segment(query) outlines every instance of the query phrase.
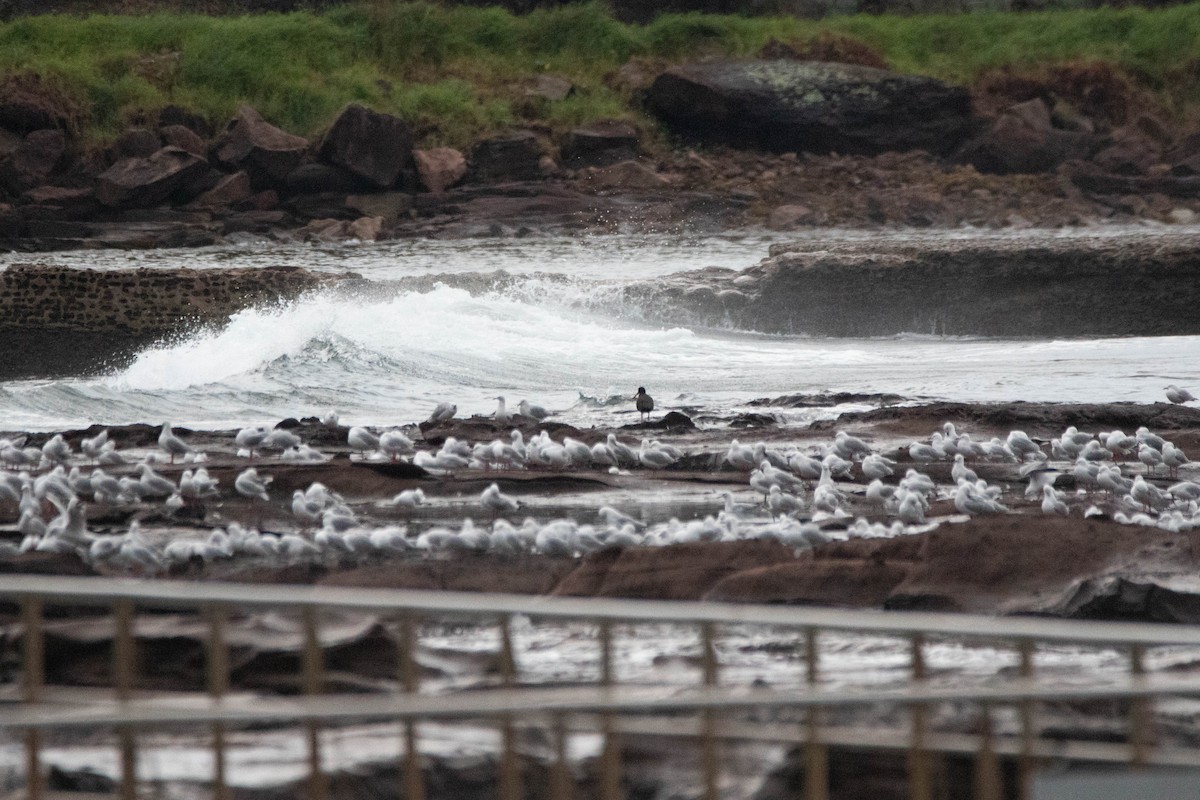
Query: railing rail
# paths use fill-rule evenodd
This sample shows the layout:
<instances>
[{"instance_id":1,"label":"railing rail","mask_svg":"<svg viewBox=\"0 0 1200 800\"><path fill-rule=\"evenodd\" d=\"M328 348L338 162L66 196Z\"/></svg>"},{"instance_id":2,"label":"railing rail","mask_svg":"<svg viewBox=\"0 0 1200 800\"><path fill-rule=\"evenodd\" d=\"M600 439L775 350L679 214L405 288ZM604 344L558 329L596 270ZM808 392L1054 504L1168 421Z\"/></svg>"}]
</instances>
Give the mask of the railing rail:
<instances>
[{"instance_id":1,"label":"railing rail","mask_svg":"<svg viewBox=\"0 0 1200 800\"><path fill-rule=\"evenodd\" d=\"M1145 652L1153 647L1200 647L1200 629L1177 626L909 612L852 611L811 608L293 586L277 586L20 575L0 577L0 599L21 606L9 641L20 641L22 677L20 702L0 705L0 731L25 731L27 797L41 800L44 739L59 730L102 727L114 730L120 754L120 797L136 798L140 734L155 727L187 725L211 730L214 798L227 798L226 730L251 723L303 728L307 744L310 800L328 798L322 731L330 725L385 721L403 725L403 798L426 798L420 746L421 724L435 721L489 725L500 732L496 797L513 800L523 795L518 732L532 726L549 735L558 759L550 786L552 800L572 798L572 780L563 763L567 737L581 730L600 733L604 747L597 760L599 796L605 800L623 798L622 736L634 734L698 738L697 764L706 800L720 797L722 743L737 740L803 744L805 800L828 798L830 746L906 750L911 798L927 800L935 794L937 753L975 753L975 796L997 800L1007 792L1000 757L1013 758L1018 766L1015 794L1027 798L1030 778L1042 758L1073 758L1097 762L1200 766L1200 751L1188 741L1158 742L1152 708L1161 697L1200 697L1200 683L1186 675L1146 671ZM231 690L227 629L235 611L288 608L300 621L299 697L248 696ZM364 695L330 694L320 631L322 611L361 612L388 620L396 649L395 693ZM107 608L113 619L111 690L107 695L45 686L45 614L54 606ZM496 626L499 634L498 687L447 694L423 692L415 655L423 633L418 623L463 618ZM137 614L184 608L207 620L203 682L191 692L149 693L137 689ZM513 618L549 623L582 622L596 625L599 680L565 688L521 687ZM615 626L652 623L694 627L700 648L700 683L692 688L621 685L616 661ZM803 648L801 687L788 690L731 686L723 677L718 641L725 625L794 629ZM822 684L822 636L829 631L899 637L910 645L909 681L901 686L833 688ZM1015 677L995 676L985 685L952 686L930 680L926 648L936 640L999 642L1016 650L1020 665ZM1124 742L1048 741L1037 734L1034 715L1039 704L1109 700L1125 719ZM1073 686L1040 679L1034 668L1037 648L1047 644L1112 649L1125 653L1129 670ZM907 710L907 727L866 730L834 722L835 712L884 706ZM932 712L947 702L977 708L976 731L937 731ZM996 733L996 708L1015 707L1018 732ZM788 711L795 722L755 724L738 715Z\"/></svg>"}]
</instances>

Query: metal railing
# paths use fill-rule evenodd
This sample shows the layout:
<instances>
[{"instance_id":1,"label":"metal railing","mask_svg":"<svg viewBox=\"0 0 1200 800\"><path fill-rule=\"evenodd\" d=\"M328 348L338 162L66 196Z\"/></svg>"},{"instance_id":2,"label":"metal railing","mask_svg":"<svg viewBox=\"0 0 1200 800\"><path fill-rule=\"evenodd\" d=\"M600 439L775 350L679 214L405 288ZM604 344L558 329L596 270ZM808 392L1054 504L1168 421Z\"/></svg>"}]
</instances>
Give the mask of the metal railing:
<instances>
[{"instance_id":1,"label":"metal railing","mask_svg":"<svg viewBox=\"0 0 1200 800\"><path fill-rule=\"evenodd\" d=\"M568 737L577 732L599 733L603 744L597 762L600 796L607 800L623 797L621 738L632 734L697 738L697 762L706 800L719 797L722 741L775 742L802 748L805 799L828 798L830 747L890 750L906 753L910 797L932 799L940 754L974 757L976 798L1005 797L1004 758L1016 763L1015 793L1026 797L1032 772L1045 759L1200 766L1200 749L1155 740L1153 708L1159 697L1200 695L1200 683L1184 675L1146 674L1145 655L1148 647L1200 647L1200 630L1176 626L941 614L846 611L813 608L557 598L481 594L15 576L0 577L0 599L19 605L20 617L7 640L20 643L21 701L1 707L0 729L24 733L26 795L34 800L44 797L43 737L54 730L100 727L115 730L120 756L120 797L137 797L138 733L161 726L200 725L211 729L213 797L227 798L226 732L248 723L302 724L306 733L310 800L323 800L330 795L322 760L322 727L338 723L392 721L403 728L402 797L423 799L427 794L419 742L421 722L463 720L495 726L500 732L496 795L503 800L523 797L519 736L529 727L545 732L553 743L550 798L572 798L574 789L566 755ZM300 666L301 697L232 695L227 630L232 611L285 608L298 614L303 632ZM394 621L397 693L364 695L328 694L320 615L332 611L369 613ZM45 682L45 627L48 607L106 607L113 617L111 695L51 692ZM138 692L135 620L139 611L185 610L202 613L206 621L205 683L188 694L166 697ZM448 619L494 621L499 633L498 688L444 694L423 693L416 656L423 622ZM512 622L515 616L543 622L585 622L596 626L599 678L594 684L557 688L522 687ZM695 626L700 646L700 682L691 689L620 685L615 657L614 626L642 622ZM752 625L794 630L803 645L803 676L799 691L722 685L718 641L724 626ZM910 681L899 687L829 688L822 685L822 640L831 632L895 635L908 641ZM932 638L1002 643L1019 654L1015 677L996 678L984 686L940 686L930 681L925 651ZM1036 704L1091 701L1116 699L1127 724L1123 742L1052 741L1039 736L1035 724ZM1035 671L1036 650L1049 644L1112 648L1125 654L1129 671L1118 678L1079 686L1041 681ZM829 716L839 710L882 705L905 709L909 722L903 731L841 724ZM937 731L930 719L940 703L968 704L978 711L970 733ZM1015 708L1018 734L1000 736L994 717L1000 708ZM756 722L737 715L758 710L788 710L796 720Z\"/></svg>"}]
</instances>

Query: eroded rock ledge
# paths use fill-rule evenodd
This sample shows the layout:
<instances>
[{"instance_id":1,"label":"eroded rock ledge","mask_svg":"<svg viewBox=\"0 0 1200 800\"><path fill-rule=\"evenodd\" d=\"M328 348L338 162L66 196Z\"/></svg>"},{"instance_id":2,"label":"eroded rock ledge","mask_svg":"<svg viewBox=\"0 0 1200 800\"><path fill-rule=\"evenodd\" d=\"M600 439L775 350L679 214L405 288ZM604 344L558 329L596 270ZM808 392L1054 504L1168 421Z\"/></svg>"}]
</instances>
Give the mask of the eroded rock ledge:
<instances>
[{"instance_id":1,"label":"eroded rock ledge","mask_svg":"<svg viewBox=\"0 0 1200 800\"><path fill-rule=\"evenodd\" d=\"M247 307L287 299L346 278L289 267L220 270L158 269L103 271L23 264L0 271L0 347L7 355L0 363L0 378L91 371L134 347L199 326L225 323L230 314Z\"/></svg>"},{"instance_id":2,"label":"eroded rock ledge","mask_svg":"<svg viewBox=\"0 0 1200 800\"><path fill-rule=\"evenodd\" d=\"M1183 335L1200 333L1200 318L1194 311L1200 301L1200 245L1192 235L1150 233L1140 235L1052 238L939 239L931 244L915 240L866 240L834 246L820 240L773 247L769 258L742 272L714 269L675 275L659 283L630 287L629 298L671 323L698 315L711 324L775 333L839 336L884 336L904 333L1020 337L1116 335Z\"/></svg>"}]
</instances>

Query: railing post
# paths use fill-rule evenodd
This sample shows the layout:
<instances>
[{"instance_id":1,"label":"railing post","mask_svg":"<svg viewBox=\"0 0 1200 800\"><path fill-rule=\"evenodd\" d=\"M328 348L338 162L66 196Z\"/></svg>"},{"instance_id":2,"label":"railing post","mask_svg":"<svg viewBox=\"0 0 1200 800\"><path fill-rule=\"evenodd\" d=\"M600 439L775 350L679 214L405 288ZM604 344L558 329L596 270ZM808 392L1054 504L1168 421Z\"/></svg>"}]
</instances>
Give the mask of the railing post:
<instances>
[{"instance_id":1,"label":"railing post","mask_svg":"<svg viewBox=\"0 0 1200 800\"><path fill-rule=\"evenodd\" d=\"M306 696L315 696L321 694L324 688L324 658L319 636L318 610L315 606L307 605L302 608L301 617L304 636L304 646L302 663L303 671L303 691ZM317 722L311 720L306 724L308 744L309 778L308 788L309 800L326 800L328 789L322 767L321 743L320 739L321 729Z\"/></svg>"},{"instance_id":2,"label":"railing post","mask_svg":"<svg viewBox=\"0 0 1200 800\"><path fill-rule=\"evenodd\" d=\"M1129 711L1130 719L1129 737L1131 748L1131 765L1141 768L1147 764L1151 745L1153 703L1149 696L1132 698ZM1135 644L1130 649L1130 671L1136 682L1145 676L1144 658L1145 648L1143 644Z\"/></svg>"},{"instance_id":3,"label":"railing post","mask_svg":"<svg viewBox=\"0 0 1200 800\"><path fill-rule=\"evenodd\" d=\"M124 704L132 699L136 666L136 645L134 637L134 606L132 600L118 599L113 603L114 625L113 654L113 681L117 701ZM121 769L119 794L120 800L137 800L137 750L135 733L131 727L123 725L118 728Z\"/></svg>"},{"instance_id":4,"label":"railing post","mask_svg":"<svg viewBox=\"0 0 1200 800\"><path fill-rule=\"evenodd\" d=\"M415 722L409 718L403 722L404 730L404 758L402 770L404 796L405 800L425 800L425 785ZM420 675L415 655L417 646L416 627L410 614L404 614L400 620L400 634L398 644L398 652L399 678L402 689L406 694L416 694L419 690Z\"/></svg>"},{"instance_id":5,"label":"railing post","mask_svg":"<svg viewBox=\"0 0 1200 800\"><path fill-rule=\"evenodd\" d=\"M1032 782L1035 765L1034 753L1035 741L1035 707L1032 699L1025 699L1020 702L1019 709L1021 733L1021 743L1018 761L1018 781L1017 794L1018 800L1029 800L1032 793ZM1029 639L1021 639L1018 643L1020 677L1026 680L1032 680L1034 676L1034 642Z\"/></svg>"},{"instance_id":6,"label":"railing post","mask_svg":"<svg viewBox=\"0 0 1200 800\"><path fill-rule=\"evenodd\" d=\"M979 748L975 764L975 800L1003 800L1003 789L999 758L995 750L994 727L989 703L981 703L979 726Z\"/></svg>"},{"instance_id":7,"label":"railing post","mask_svg":"<svg viewBox=\"0 0 1200 800\"><path fill-rule=\"evenodd\" d=\"M207 680L210 697L214 703L220 703L228 692L229 684L229 655L225 634L225 630L228 619L228 609L223 605L211 605L206 609L209 623L207 662ZM213 777L213 800L227 800L229 793L227 782L225 732L224 723L217 722L212 724L212 746L214 762Z\"/></svg>"},{"instance_id":8,"label":"railing post","mask_svg":"<svg viewBox=\"0 0 1200 800\"><path fill-rule=\"evenodd\" d=\"M932 788L933 774L931 759L926 747L928 723L928 706L924 703L913 703L911 710L911 736L908 760L910 789L911 800L932 800ZM918 682L926 679L926 669L923 650L924 644L924 635L919 632L911 635L911 664L912 680Z\"/></svg>"},{"instance_id":9,"label":"railing post","mask_svg":"<svg viewBox=\"0 0 1200 800\"><path fill-rule=\"evenodd\" d=\"M23 626L22 647L23 682L23 701L34 706L42 700L45 664L44 657L43 610L41 598L32 595L22 598L21 609ZM25 734L26 764L26 793L29 800L40 800L44 795L44 789L41 764L41 754L42 738L40 730L31 727Z\"/></svg>"},{"instance_id":10,"label":"railing post","mask_svg":"<svg viewBox=\"0 0 1200 800\"><path fill-rule=\"evenodd\" d=\"M805 800L828 800L828 750L821 742L822 712L818 707L810 707L806 714L805 759L805 779L804 796ZM819 651L818 632L816 628L808 627L805 632L806 685L809 690L815 689L819 680Z\"/></svg>"},{"instance_id":11,"label":"railing post","mask_svg":"<svg viewBox=\"0 0 1200 800\"><path fill-rule=\"evenodd\" d=\"M503 749L500 764L500 777L499 796L500 800L520 800L522 788L520 763L515 744L515 731L511 714L505 714L501 720L502 741ZM500 617L501 648L500 667L503 686L510 689L516 684L516 667L511 628L511 618L508 614Z\"/></svg>"},{"instance_id":12,"label":"railing post","mask_svg":"<svg viewBox=\"0 0 1200 800\"><path fill-rule=\"evenodd\" d=\"M602 714L602 732L604 741L600 767L600 800L622 800L623 796L621 770L621 756L620 747L610 711ZM614 685L615 677L613 662L612 622L608 619L600 619L598 629L600 644L601 672L601 685L606 688Z\"/></svg>"},{"instance_id":13,"label":"railing post","mask_svg":"<svg viewBox=\"0 0 1200 800\"><path fill-rule=\"evenodd\" d=\"M569 762L567 729L565 715L560 713L554 715L553 729L555 760L551 771L550 800L572 800L573 792L571 771Z\"/></svg>"},{"instance_id":14,"label":"railing post","mask_svg":"<svg viewBox=\"0 0 1200 800\"><path fill-rule=\"evenodd\" d=\"M701 757L705 800L719 800L719 755L716 737L716 717L714 712L709 709L702 713ZM703 621L700 626L704 686L714 689L718 684L719 662L715 647L715 625L710 621Z\"/></svg>"}]
</instances>

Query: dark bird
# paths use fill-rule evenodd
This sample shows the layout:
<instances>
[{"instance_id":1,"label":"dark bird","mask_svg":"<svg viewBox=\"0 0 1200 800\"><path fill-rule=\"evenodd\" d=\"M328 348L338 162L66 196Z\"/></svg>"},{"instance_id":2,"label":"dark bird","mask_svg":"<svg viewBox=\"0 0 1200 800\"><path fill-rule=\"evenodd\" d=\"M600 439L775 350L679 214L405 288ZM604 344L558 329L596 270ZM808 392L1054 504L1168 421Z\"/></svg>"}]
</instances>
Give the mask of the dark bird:
<instances>
[{"instance_id":1,"label":"dark bird","mask_svg":"<svg viewBox=\"0 0 1200 800\"><path fill-rule=\"evenodd\" d=\"M636 404L636 409L642 417L648 419L650 413L654 408L654 402L651 396L647 394L644 387L638 387L636 395L634 397Z\"/></svg>"}]
</instances>

